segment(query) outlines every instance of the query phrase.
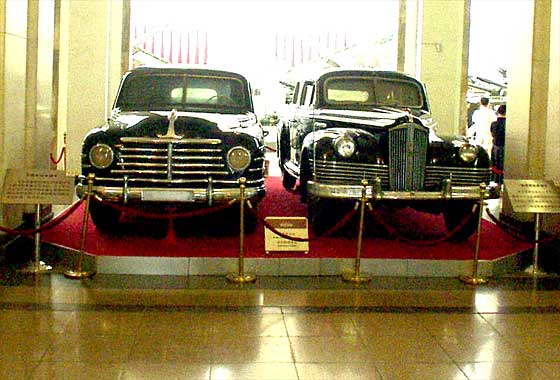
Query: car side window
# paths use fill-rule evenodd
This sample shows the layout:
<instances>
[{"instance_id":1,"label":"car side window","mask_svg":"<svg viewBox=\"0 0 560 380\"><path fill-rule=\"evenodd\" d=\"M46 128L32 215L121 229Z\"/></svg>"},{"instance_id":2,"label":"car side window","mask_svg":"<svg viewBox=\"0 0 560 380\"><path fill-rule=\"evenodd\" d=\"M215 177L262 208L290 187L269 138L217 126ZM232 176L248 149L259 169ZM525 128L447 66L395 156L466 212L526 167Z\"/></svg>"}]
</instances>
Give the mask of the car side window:
<instances>
[{"instance_id":1,"label":"car side window","mask_svg":"<svg viewBox=\"0 0 560 380\"><path fill-rule=\"evenodd\" d=\"M306 82L304 85L299 105L306 105L308 106L312 104L314 95L314 86L312 82Z\"/></svg>"},{"instance_id":2,"label":"car side window","mask_svg":"<svg viewBox=\"0 0 560 380\"><path fill-rule=\"evenodd\" d=\"M297 82L295 87L294 90L291 104L297 104L298 102L299 95L300 89L300 84L301 83Z\"/></svg>"}]
</instances>

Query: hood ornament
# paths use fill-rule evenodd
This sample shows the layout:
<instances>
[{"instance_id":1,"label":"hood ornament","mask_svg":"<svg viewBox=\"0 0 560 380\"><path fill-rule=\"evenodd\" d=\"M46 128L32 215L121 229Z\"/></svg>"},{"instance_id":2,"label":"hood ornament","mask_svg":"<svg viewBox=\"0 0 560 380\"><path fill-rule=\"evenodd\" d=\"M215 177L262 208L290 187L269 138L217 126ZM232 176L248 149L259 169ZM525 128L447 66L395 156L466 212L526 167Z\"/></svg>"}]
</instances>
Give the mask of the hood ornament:
<instances>
[{"instance_id":1,"label":"hood ornament","mask_svg":"<svg viewBox=\"0 0 560 380\"><path fill-rule=\"evenodd\" d=\"M169 121L169 124L167 132L165 135L158 134L157 136L158 138L167 139L180 139L184 136L175 134L174 125L176 119L178 118L176 109L173 109L168 117Z\"/></svg>"}]
</instances>

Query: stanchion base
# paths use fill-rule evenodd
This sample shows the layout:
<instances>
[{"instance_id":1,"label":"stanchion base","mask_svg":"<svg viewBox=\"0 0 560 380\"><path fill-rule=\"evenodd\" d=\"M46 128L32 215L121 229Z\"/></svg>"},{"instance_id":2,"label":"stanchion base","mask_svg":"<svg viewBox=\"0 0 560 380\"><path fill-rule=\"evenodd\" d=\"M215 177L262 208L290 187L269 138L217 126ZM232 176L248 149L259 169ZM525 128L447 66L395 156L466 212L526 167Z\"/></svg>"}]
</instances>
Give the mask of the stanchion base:
<instances>
[{"instance_id":1,"label":"stanchion base","mask_svg":"<svg viewBox=\"0 0 560 380\"><path fill-rule=\"evenodd\" d=\"M241 274L231 273L227 275L226 274L226 278L229 282L236 283L246 283L255 282L256 280L256 275L250 274Z\"/></svg>"},{"instance_id":2,"label":"stanchion base","mask_svg":"<svg viewBox=\"0 0 560 380\"><path fill-rule=\"evenodd\" d=\"M539 277L543 277L550 276L550 274L544 271L540 268L537 266L530 265L526 270L525 268L525 273L532 276Z\"/></svg>"},{"instance_id":3,"label":"stanchion base","mask_svg":"<svg viewBox=\"0 0 560 380\"><path fill-rule=\"evenodd\" d=\"M461 276L459 279L463 282L470 285L477 285L486 284L487 282L487 280L483 278L478 277L466 276Z\"/></svg>"},{"instance_id":4,"label":"stanchion base","mask_svg":"<svg viewBox=\"0 0 560 380\"><path fill-rule=\"evenodd\" d=\"M48 265L44 262L42 261L41 260L37 266L35 262L29 264L26 268L23 268L19 271L26 274L37 274L48 273L52 270L52 266Z\"/></svg>"},{"instance_id":5,"label":"stanchion base","mask_svg":"<svg viewBox=\"0 0 560 380\"><path fill-rule=\"evenodd\" d=\"M361 275L357 273L350 272L346 272L342 274L342 279L347 282L358 283L365 283L371 281L371 278L368 276Z\"/></svg>"},{"instance_id":6,"label":"stanchion base","mask_svg":"<svg viewBox=\"0 0 560 380\"><path fill-rule=\"evenodd\" d=\"M72 279L81 279L93 277L96 273L92 271L79 271L69 270L64 272L64 276L67 278Z\"/></svg>"}]
</instances>

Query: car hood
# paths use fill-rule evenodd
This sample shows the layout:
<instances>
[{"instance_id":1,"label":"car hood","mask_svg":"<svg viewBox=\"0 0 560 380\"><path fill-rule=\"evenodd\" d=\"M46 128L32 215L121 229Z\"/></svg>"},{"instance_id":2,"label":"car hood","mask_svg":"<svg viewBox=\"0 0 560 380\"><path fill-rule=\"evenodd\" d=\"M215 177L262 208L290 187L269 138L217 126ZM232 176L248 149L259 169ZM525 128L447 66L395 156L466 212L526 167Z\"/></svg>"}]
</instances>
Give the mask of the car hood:
<instances>
[{"instance_id":1,"label":"car hood","mask_svg":"<svg viewBox=\"0 0 560 380\"><path fill-rule=\"evenodd\" d=\"M375 127L387 127L395 124L396 120L414 116L410 113L399 109L387 108L376 108L371 111L366 111L334 109L322 109L315 111L313 115L315 120L320 121L327 121L349 123L374 126Z\"/></svg>"},{"instance_id":2,"label":"car hood","mask_svg":"<svg viewBox=\"0 0 560 380\"><path fill-rule=\"evenodd\" d=\"M251 113L243 114L230 114L187 112L177 112L177 119L175 123L176 127L180 129L183 124L189 120L193 121L197 121L197 124L209 124L223 132L234 132L255 126L257 122L255 115ZM167 127L169 123L168 119L171 112L167 111L158 112L140 113L136 112L130 113L119 113L112 116L109 123L109 127L115 127L121 129L128 129L138 127L147 123L150 119L159 122L156 124L163 124Z\"/></svg>"},{"instance_id":3,"label":"car hood","mask_svg":"<svg viewBox=\"0 0 560 380\"><path fill-rule=\"evenodd\" d=\"M375 107L374 109L366 111L360 110L336 109L322 109L316 110L313 114L314 121L319 122L324 122L328 124L337 123L342 123L351 128L354 127L362 128L366 127L379 128L388 128L404 121L416 120L422 125L429 129L430 136L430 140L435 141L449 140L437 135L437 124L428 113L416 110L406 111L401 109L386 107Z\"/></svg>"}]
</instances>

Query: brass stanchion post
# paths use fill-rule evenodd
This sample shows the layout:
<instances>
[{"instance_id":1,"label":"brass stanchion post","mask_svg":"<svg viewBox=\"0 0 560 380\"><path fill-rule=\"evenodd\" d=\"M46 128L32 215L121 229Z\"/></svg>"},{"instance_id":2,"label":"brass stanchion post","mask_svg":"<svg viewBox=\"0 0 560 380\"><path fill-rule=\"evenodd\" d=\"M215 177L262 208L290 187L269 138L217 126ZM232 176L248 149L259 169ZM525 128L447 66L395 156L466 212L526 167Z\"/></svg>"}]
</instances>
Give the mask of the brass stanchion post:
<instances>
[{"instance_id":1,"label":"brass stanchion post","mask_svg":"<svg viewBox=\"0 0 560 380\"><path fill-rule=\"evenodd\" d=\"M24 268L21 272L30 274L34 274L47 273L52 270L52 266L46 264L40 260L40 245L41 235L39 231L34 234L34 262L29 264L28 268ZM41 205L37 203L35 213L35 221L34 225L35 229L39 229L41 226Z\"/></svg>"},{"instance_id":2,"label":"brass stanchion post","mask_svg":"<svg viewBox=\"0 0 560 380\"><path fill-rule=\"evenodd\" d=\"M92 271L85 271L82 269L84 252L85 248L85 243L87 235L89 208L90 201L93 190L93 184L95 176L94 174L90 173L87 180L88 181L88 185L85 202L84 214L83 218L81 239L80 248L77 267L76 270L69 270L64 273L65 277L72 279L80 279L92 277L96 273Z\"/></svg>"},{"instance_id":3,"label":"brass stanchion post","mask_svg":"<svg viewBox=\"0 0 560 380\"><path fill-rule=\"evenodd\" d=\"M66 150L67 142L67 132L65 132L63 136L63 150L64 148L63 157L64 172L66 175L67 167L67 154Z\"/></svg>"},{"instance_id":4,"label":"brass stanchion post","mask_svg":"<svg viewBox=\"0 0 560 380\"><path fill-rule=\"evenodd\" d=\"M252 282L256 281L256 276L252 274L246 274L244 271L244 223L245 201L245 196L246 178L242 177L239 179L240 187L240 243L239 248L238 269L238 273L231 273L226 275L226 279L231 282L236 283L243 283Z\"/></svg>"},{"instance_id":5,"label":"brass stanchion post","mask_svg":"<svg viewBox=\"0 0 560 380\"><path fill-rule=\"evenodd\" d=\"M486 186L483 182L480 185L480 191L478 220L477 233L473 263L472 276L464 276L460 277L460 280L468 284L473 285L485 284L487 280L481 277L478 277L478 260L482 227L482 219L484 206L485 204L484 199L486 191Z\"/></svg>"},{"instance_id":6,"label":"brass stanchion post","mask_svg":"<svg viewBox=\"0 0 560 380\"><path fill-rule=\"evenodd\" d=\"M368 181L364 179L361 182L362 187L362 191L360 203L360 211L359 228L357 244L357 250L354 267L354 272L343 273L342 277L344 281L356 283L362 283L370 281L372 279L370 277L361 275L360 272L361 250L362 246L362 242L364 223L365 209L367 201L367 191Z\"/></svg>"},{"instance_id":7,"label":"brass stanchion post","mask_svg":"<svg viewBox=\"0 0 560 380\"><path fill-rule=\"evenodd\" d=\"M533 265L526 269L526 273L530 274L535 277L543 276L547 276L548 274L540 268L538 264L539 248L540 230L541 222L541 214L536 212L535 217L535 224L534 231L535 241L533 251Z\"/></svg>"}]
</instances>

